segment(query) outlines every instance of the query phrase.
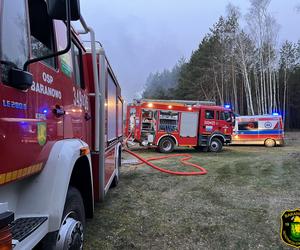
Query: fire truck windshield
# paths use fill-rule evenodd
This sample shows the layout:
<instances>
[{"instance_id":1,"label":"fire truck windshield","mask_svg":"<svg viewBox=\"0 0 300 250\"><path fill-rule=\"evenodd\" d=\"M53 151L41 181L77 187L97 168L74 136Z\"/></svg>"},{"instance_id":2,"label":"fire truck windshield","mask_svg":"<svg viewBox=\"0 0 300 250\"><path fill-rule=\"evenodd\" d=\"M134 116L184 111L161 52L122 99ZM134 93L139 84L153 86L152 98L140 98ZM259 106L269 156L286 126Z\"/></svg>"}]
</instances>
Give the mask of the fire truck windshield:
<instances>
[{"instance_id":1,"label":"fire truck windshield","mask_svg":"<svg viewBox=\"0 0 300 250\"><path fill-rule=\"evenodd\" d=\"M0 31L0 48L1 72L1 77L4 82L7 81L7 74L9 65L14 65L21 69L26 60L29 58L29 44L27 24L26 15L26 7L25 0L10 0L8 1L1 1L0 6L1 10L0 23L1 24Z\"/></svg>"}]
</instances>

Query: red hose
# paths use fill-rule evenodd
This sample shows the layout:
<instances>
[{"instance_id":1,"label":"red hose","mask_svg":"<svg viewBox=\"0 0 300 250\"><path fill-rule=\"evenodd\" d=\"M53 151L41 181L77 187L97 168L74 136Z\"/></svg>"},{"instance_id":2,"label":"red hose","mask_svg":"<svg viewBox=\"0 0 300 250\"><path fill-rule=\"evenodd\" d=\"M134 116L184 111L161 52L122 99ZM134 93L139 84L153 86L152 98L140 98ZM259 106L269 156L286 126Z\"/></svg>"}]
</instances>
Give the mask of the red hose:
<instances>
[{"instance_id":1,"label":"red hose","mask_svg":"<svg viewBox=\"0 0 300 250\"><path fill-rule=\"evenodd\" d=\"M124 147L124 151L125 151L140 160L141 162L140 164L144 163L153 168L164 173L169 173L167 174L186 176L198 175L202 175L207 174L207 170L205 168L187 161L192 158L192 155L188 154L175 154L162 156L158 157L154 157L146 159L143 158L137 154L129 150L128 148ZM176 157L184 157L179 161L184 165L193 167L201 171L191 172L183 172L173 171L162 168L159 167L150 162L151 161L160 160L169 158L173 158ZM127 142L131 135L131 132L128 137L125 140L124 144L127 145Z\"/></svg>"},{"instance_id":2,"label":"red hose","mask_svg":"<svg viewBox=\"0 0 300 250\"><path fill-rule=\"evenodd\" d=\"M158 157L154 157L146 159L142 158L142 157L126 148L123 150L132 155L138 159L142 162L155 169L164 173L166 173L174 175L188 176L197 175L202 175L207 174L207 170L204 168L198 165L197 165L187 161L193 157L189 154L175 154L164 156ZM162 168L159 167L150 162L151 161L164 159L168 158L172 158L174 157L185 157L180 160L180 161L182 164L196 168L201 171L191 172L183 172L173 171Z\"/></svg>"}]
</instances>

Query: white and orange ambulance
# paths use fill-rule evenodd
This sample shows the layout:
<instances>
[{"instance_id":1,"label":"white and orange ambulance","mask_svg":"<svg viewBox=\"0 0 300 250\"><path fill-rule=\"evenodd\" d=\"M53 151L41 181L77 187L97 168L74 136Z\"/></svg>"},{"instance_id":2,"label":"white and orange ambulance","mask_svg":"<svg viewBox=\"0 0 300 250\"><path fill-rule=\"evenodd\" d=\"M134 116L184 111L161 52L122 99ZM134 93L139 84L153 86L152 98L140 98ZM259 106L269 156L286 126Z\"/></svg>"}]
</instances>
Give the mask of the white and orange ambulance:
<instances>
[{"instance_id":1,"label":"white and orange ambulance","mask_svg":"<svg viewBox=\"0 0 300 250\"><path fill-rule=\"evenodd\" d=\"M268 147L281 146L284 144L284 129L283 125L282 118L279 114L274 114L272 115L268 115L246 116L237 116L235 120L235 124L232 139L232 144L251 144L264 145Z\"/></svg>"}]
</instances>

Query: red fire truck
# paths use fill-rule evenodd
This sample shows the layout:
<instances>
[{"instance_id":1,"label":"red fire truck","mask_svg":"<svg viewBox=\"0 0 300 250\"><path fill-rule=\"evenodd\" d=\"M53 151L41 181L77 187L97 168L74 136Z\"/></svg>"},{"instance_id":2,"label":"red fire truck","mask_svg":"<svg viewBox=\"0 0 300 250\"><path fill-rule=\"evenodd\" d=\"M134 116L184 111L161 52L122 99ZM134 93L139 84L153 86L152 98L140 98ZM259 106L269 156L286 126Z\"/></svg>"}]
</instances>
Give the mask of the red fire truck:
<instances>
[{"instance_id":1,"label":"red fire truck","mask_svg":"<svg viewBox=\"0 0 300 250\"><path fill-rule=\"evenodd\" d=\"M103 199L110 186L114 186L118 184L121 161L122 120L123 103L120 87L104 52L103 48L96 43L93 30L87 26L80 14L79 0L0 0L0 96L1 100L0 117L0 249L31 249L35 247L40 249L82 249L85 219L93 216L94 202ZM84 47L79 34L90 34L90 47ZM83 29L77 32L71 26L72 20L79 20Z\"/></svg>"},{"instance_id":2,"label":"red fire truck","mask_svg":"<svg viewBox=\"0 0 300 250\"><path fill-rule=\"evenodd\" d=\"M191 146L197 149L209 150L213 152L221 152L223 145L231 142L231 136L233 129L234 117L232 111L228 108L217 106L212 102L171 100L153 100L141 99L127 106L127 115L125 133L134 140L145 146L150 145L156 146L160 152L167 153L172 152L175 146Z\"/></svg>"}]
</instances>

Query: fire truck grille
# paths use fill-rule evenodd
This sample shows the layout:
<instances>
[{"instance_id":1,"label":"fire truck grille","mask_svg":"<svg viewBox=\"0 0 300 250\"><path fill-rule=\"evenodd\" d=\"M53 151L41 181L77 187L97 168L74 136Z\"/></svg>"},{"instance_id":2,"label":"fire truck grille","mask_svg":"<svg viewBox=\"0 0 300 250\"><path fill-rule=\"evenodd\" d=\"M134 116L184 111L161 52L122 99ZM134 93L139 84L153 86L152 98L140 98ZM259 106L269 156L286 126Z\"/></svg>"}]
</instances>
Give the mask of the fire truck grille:
<instances>
[{"instance_id":1,"label":"fire truck grille","mask_svg":"<svg viewBox=\"0 0 300 250\"><path fill-rule=\"evenodd\" d=\"M26 218L20 218L11 223L12 232L13 236L13 239L18 241L20 242L23 240L33 232L49 218L46 217L30 217Z\"/></svg>"}]
</instances>

